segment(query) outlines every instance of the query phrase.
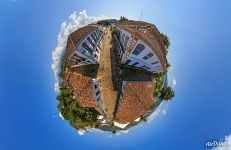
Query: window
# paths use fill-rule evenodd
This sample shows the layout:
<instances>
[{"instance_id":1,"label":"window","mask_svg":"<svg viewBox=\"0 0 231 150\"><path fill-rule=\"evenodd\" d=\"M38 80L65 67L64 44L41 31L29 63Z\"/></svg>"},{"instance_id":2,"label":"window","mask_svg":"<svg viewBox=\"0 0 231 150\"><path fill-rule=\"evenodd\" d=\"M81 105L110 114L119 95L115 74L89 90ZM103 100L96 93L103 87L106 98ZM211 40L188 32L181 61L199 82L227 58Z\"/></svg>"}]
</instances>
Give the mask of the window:
<instances>
[{"instance_id":1,"label":"window","mask_svg":"<svg viewBox=\"0 0 231 150\"><path fill-rule=\"evenodd\" d=\"M96 94L97 95L101 92L99 91L97 91Z\"/></svg>"},{"instance_id":2,"label":"window","mask_svg":"<svg viewBox=\"0 0 231 150\"><path fill-rule=\"evenodd\" d=\"M78 56L75 52L72 57L71 55L71 58L79 62L82 61L83 58Z\"/></svg>"},{"instance_id":3,"label":"window","mask_svg":"<svg viewBox=\"0 0 231 150\"><path fill-rule=\"evenodd\" d=\"M99 33L97 29L95 32L98 37L99 35Z\"/></svg>"},{"instance_id":4,"label":"window","mask_svg":"<svg viewBox=\"0 0 231 150\"><path fill-rule=\"evenodd\" d=\"M97 42L95 37L94 37L92 33L91 36L95 43Z\"/></svg>"},{"instance_id":5,"label":"window","mask_svg":"<svg viewBox=\"0 0 231 150\"><path fill-rule=\"evenodd\" d=\"M157 66L154 68L158 68L162 66Z\"/></svg>"},{"instance_id":6,"label":"window","mask_svg":"<svg viewBox=\"0 0 231 150\"><path fill-rule=\"evenodd\" d=\"M142 52L145 48L143 44L138 44L132 53L132 54L137 55L141 54L139 53Z\"/></svg>"},{"instance_id":7,"label":"window","mask_svg":"<svg viewBox=\"0 0 231 150\"><path fill-rule=\"evenodd\" d=\"M71 58L75 60L76 61L80 61L78 59L72 56Z\"/></svg>"},{"instance_id":8,"label":"window","mask_svg":"<svg viewBox=\"0 0 231 150\"><path fill-rule=\"evenodd\" d=\"M95 32L93 32L93 36L94 35L97 40L98 38Z\"/></svg>"},{"instance_id":9,"label":"window","mask_svg":"<svg viewBox=\"0 0 231 150\"><path fill-rule=\"evenodd\" d=\"M146 66L145 64L143 67L142 65L142 68L147 69L151 69L151 68Z\"/></svg>"},{"instance_id":10,"label":"window","mask_svg":"<svg viewBox=\"0 0 231 150\"><path fill-rule=\"evenodd\" d=\"M158 61L156 61L154 62L150 63L153 65L158 63Z\"/></svg>"},{"instance_id":11,"label":"window","mask_svg":"<svg viewBox=\"0 0 231 150\"><path fill-rule=\"evenodd\" d=\"M95 47L95 46L91 39L88 37L87 39L92 46Z\"/></svg>"},{"instance_id":12,"label":"window","mask_svg":"<svg viewBox=\"0 0 231 150\"><path fill-rule=\"evenodd\" d=\"M98 48L96 48L96 51L99 52Z\"/></svg>"},{"instance_id":13,"label":"window","mask_svg":"<svg viewBox=\"0 0 231 150\"><path fill-rule=\"evenodd\" d=\"M85 42L82 44L82 48L83 47L89 52L92 54L92 50Z\"/></svg>"},{"instance_id":14,"label":"window","mask_svg":"<svg viewBox=\"0 0 231 150\"><path fill-rule=\"evenodd\" d=\"M98 97L97 100L98 102L100 99L100 97ZM98 105L98 107L99 107L99 106Z\"/></svg>"},{"instance_id":15,"label":"window","mask_svg":"<svg viewBox=\"0 0 231 150\"><path fill-rule=\"evenodd\" d=\"M97 54L94 55L95 59L99 60L98 59L98 58Z\"/></svg>"},{"instance_id":16,"label":"window","mask_svg":"<svg viewBox=\"0 0 231 150\"><path fill-rule=\"evenodd\" d=\"M132 61L128 59L125 63L127 65Z\"/></svg>"},{"instance_id":17,"label":"window","mask_svg":"<svg viewBox=\"0 0 231 150\"><path fill-rule=\"evenodd\" d=\"M98 87L97 83L95 86L94 84L95 89L99 88Z\"/></svg>"},{"instance_id":18,"label":"window","mask_svg":"<svg viewBox=\"0 0 231 150\"><path fill-rule=\"evenodd\" d=\"M121 43L122 42L123 43L124 42L125 34L123 32L122 37Z\"/></svg>"},{"instance_id":19,"label":"window","mask_svg":"<svg viewBox=\"0 0 231 150\"><path fill-rule=\"evenodd\" d=\"M98 49L101 49L100 45L98 45Z\"/></svg>"},{"instance_id":20,"label":"window","mask_svg":"<svg viewBox=\"0 0 231 150\"><path fill-rule=\"evenodd\" d=\"M145 60L146 60L154 55L152 54L154 53L148 53L147 55L142 58Z\"/></svg>"},{"instance_id":21,"label":"window","mask_svg":"<svg viewBox=\"0 0 231 150\"><path fill-rule=\"evenodd\" d=\"M139 62L135 62L132 66L135 66L139 64Z\"/></svg>"},{"instance_id":22,"label":"window","mask_svg":"<svg viewBox=\"0 0 231 150\"><path fill-rule=\"evenodd\" d=\"M129 38L126 34L126 36L124 46L126 48Z\"/></svg>"}]
</instances>

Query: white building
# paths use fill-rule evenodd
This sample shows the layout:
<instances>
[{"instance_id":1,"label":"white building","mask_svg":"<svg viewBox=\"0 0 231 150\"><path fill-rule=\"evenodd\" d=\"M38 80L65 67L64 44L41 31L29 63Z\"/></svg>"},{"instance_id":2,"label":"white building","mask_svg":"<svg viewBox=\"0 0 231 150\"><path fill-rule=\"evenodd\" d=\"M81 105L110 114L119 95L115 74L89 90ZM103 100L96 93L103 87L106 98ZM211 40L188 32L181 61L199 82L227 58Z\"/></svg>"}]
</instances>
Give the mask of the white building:
<instances>
[{"instance_id":1,"label":"white building","mask_svg":"<svg viewBox=\"0 0 231 150\"><path fill-rule=\"evenodd\" d=\"M67 48L67 53L69 52L68 56L68 60L69 59L73 61L77 64L79 65L88 64L97 64L99 60L100 56L100 51L102 47L102 43L103 31L104 33L103 27L96 25L88 25L88 26L81 28L74 32L68 37L68 41L70 45L72 45L69 51Z\"/></svg>"},{"instance_id":2,"label":"white building","mask_svg":"<svg viewBox=\"0 0 231 150\"><path fill-rule=\"evenodd\" d=\"M166 54L165 48L159 32L155 26L147 23L136 21L126 21L125 23L115 24L117 41L120 45L120 49L121 63L129 66L141 68L146 70L150 72L161 72L166 70L167 63Z\"/></svg>"}]
</instances>

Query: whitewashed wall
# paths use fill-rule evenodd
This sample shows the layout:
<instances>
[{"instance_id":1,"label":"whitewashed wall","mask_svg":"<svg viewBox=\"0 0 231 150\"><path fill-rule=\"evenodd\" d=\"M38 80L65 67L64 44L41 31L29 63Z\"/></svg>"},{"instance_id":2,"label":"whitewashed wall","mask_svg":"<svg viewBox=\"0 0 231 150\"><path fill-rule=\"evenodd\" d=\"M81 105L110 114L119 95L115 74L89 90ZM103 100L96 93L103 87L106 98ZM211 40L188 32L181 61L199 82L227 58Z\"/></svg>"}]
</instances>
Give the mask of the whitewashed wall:
<instances>
[{"instance_id":1,"label":"whitewashed wall","mask_svg":"<svg viewBox=\"0 0 231 150\"><path fill-rule=\"evenodd\" d=\"M116 27L116 29L120 31L120 35L118 38L119 41L120 39L121 47L125 48L125 51L122 55L121 53L122 60L122 64L126 63L126 62L128 59L131 60L127 65L131 65L131 67L134 63L138 62L139 64L133 66L137 67L140 67L145 66L149 68L144 68L146 67L142 68L148 70L146 71L155 72L162 72L163 70L163 68L158 57L157 56L154 52L146 43L139 39L135 44L133 43L132 42L132 35L128 32L120 28ZM138 44L142 44L146 47L145 48L139 55L136 55L132 54L132 53ZM126 48L125 45L125 40L123 40L123 34L124 34L126 38L126 34L129 38ZM142 58L148 54L148 53L152 53L154 55L148 59L146 60ZM129 54L127 50L128 47L132 48L131 52ZM151 64L154 63L156 64ZM155 63L156 62L158 63Z\"/></svg>"},{"instance_id":2,"label":"whitewashed wall","mask_svg":"<svg viewBox=\"0 0 231 150\"><path fill-rule=\"evenodd\" d=\"M96 79L92 79L93 83L92 86L94 93L93 93L96 103L96 105L100 108L101 114L104 114L104 107L103 102L101 98L100 88L99 85L99 81ZM99 92L98 96L97 93L97 92ZM98 88L95 87L96 85L97 87Z\"/></svg>"},{"instance_id":3,"label":"whitewashed wall","mask_svg":"<svg viewBox=\"0 0 231 150\"><path fill-rule=\"evenodd\" d=\"M103 32L103 28L99 27L98 29L90 33L86 36L85 36L83 40L81 40L80 44L79 42L71 56L69 58L72 60L77 62L79 64L77 65L88 64L97 64L100 58L100 53L102 45ZM83 54L83 52L84 50L87 54L88 52L82 45L84 42L92 49L93 53L92 55L87 56ZM96 37L95 37L97 41L95 42L91 36L94 32L96 35ZM90 38L92 42L95 46L94 46L86 39L88 38ZM82 60L77 57L80 57L85 59L87 60ZM76 54L77 56L74 55Z\"/></svg>"}]
</instances>

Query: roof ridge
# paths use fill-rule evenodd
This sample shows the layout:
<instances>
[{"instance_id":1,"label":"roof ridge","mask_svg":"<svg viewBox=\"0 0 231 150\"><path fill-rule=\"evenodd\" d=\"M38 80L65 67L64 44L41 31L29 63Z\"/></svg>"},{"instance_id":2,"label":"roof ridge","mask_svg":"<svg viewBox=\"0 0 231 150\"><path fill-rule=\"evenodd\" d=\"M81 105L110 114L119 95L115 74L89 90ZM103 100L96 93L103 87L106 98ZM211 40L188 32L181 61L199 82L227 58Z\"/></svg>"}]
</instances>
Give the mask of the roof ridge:
<instances>
[{"instance_id":1,"label":"roof ridge","mask_svg":"<svg viewBox=\"0 0 231 150\"><path fill-rule=\"evenodd\" d=\"M136 96L137 98L138 96L138 98L141 103L145 108L147 111L148 109L145 104L144 104L140 98L129 84L128 85L129 87L133 92Z\"/></svg>"}]
</instances>

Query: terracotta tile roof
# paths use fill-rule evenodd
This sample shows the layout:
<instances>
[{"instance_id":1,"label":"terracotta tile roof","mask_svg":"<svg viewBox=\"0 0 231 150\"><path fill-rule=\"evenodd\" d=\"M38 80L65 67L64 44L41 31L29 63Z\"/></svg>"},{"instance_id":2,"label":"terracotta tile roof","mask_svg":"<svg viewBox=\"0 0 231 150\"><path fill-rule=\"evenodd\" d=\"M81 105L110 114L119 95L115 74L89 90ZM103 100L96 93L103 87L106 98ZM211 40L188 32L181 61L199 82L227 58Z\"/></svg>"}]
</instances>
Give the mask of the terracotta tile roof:
<instances>
[{"instance_id":1,"label":"terracotta tile roof","mask_svg":"<svg viewBox=\"0 0 231 150\"><path fill-rule=\"evenodd\" d=\"M90 108L95 108L100 114L100 109L97 107L95 97L94 99L93 90L92 84L93 84L92 78L87 77L77 74L71 73L69 74L68 74L66 78L67 82L74 90L74 95L76 96L78 103L79 101L80 106Z\"/></svg>"},{"instance_id":2,"label":"terracotta tile roof","mask_svg":"<svg viewBox=\"0 0 231 150\"><path fill-rule=\"evenodd\" d=\"M146 113L154 103L153 96L154 87L152 81L148 81L150 82L127 82L124 86L124 94L121 102L115 115L116 115L116 118L122 121L129 122L133 122L133 121Z\"/></svg>"},{"instance_id":3,"label":"terracotta tile roof","mask_svg":"<svg viewBox=\"0 0 231 150\"><path fill-rule=\"evenodd\" d=\"M117 24L124 25L131 25L138 26L136 25L141 26L145 26L143 27L148 26L153 26L153 24L141 21L129 20L128 21L120 22Z\"/></svg>"},{"instance_id":4,"label":"terracotta tile roof","mask_svg":"<svg viewBox=\"0 0 231 150\"><path fill-rule=\"evenodd\" d=\"M66 50L65 59L66 59L70 56L74 49L77 44L88 34L92 32L97 29L97 26L88 25L88 26L83 27L75 31L68 36L67 44L66 46Z\"/></svg>"},{"instance_id":5,"label":"terracotta tile roof","mask_svg":"<svg viewBox=\"0 0 231 150\"><path fill-rule=\"evenodd\" d=\"M167 68L166 50L161 36L160 33L155 25L148 23L140 21L135 21L129 20L131 21L127 21L120 23L115 23L115 25L125 30L139 38L148 44L153 50L160 60L161 64L163 65L163 69L166 70Z\"/></svg>"},{"instance_id":6,"label":"terracotta tile roof","mask_svg":"<svg viewBox=\"0 0 231 150\"><path fill-rule=\"evenodd\" d=\"M86 65L74 65L70 68L69 69L70 72L72 72L80 74L87 77L96 78L97 76L99 65L100 64L90 64Z\"/></svg>"},{"instance_id":7,"label":"terracotta tile roof","mask_svg":"<svg viewBox=\"0 0 231 150\"><path fill-rule=\"evenodd\" d=\"M151 74L145 70L146 71L141 71L136 68L135 68L132 66L134 68L130 69L132 68L127 68L125 67L121 70L122 78L123 81L139 81L137 82L142 81L151 81L153 80ZM128 67L130 67L129 65Z\"/></svg>"}]
</instances>

